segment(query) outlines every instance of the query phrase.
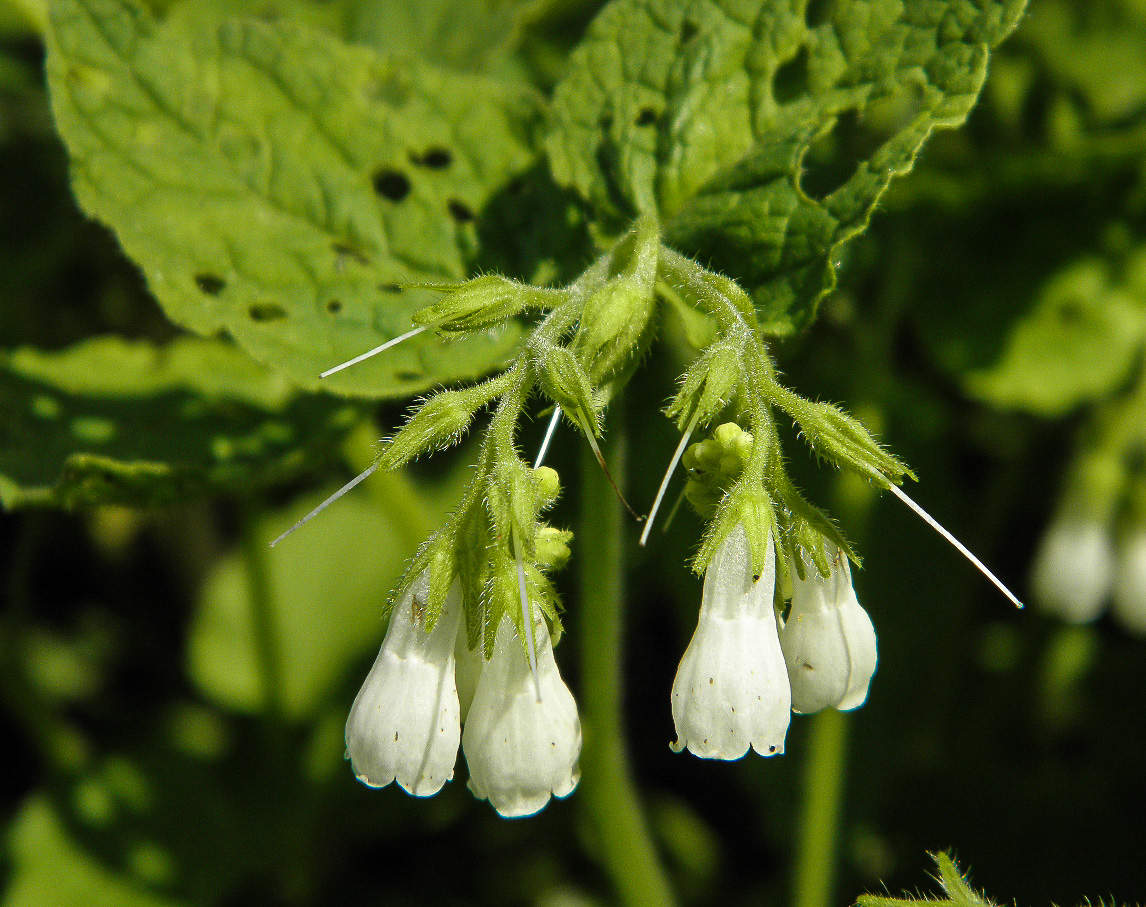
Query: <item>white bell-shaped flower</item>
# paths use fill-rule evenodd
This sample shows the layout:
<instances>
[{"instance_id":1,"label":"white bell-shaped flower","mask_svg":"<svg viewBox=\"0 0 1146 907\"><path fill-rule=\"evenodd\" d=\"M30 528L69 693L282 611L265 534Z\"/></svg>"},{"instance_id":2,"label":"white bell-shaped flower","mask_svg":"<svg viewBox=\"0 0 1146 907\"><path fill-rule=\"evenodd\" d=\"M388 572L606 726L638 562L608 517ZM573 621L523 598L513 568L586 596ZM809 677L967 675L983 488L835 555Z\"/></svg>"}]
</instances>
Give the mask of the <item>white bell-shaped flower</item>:
<instances>
[{"instance_id":1,"label":"white bell-shaped flower","mask_svg":"<svg viewBox=\"0 0 1146 907\"><path fill-rule=\"evenodd\" d=\"M460 711L456 686L454 649L462 610L459 584L453 584L433 630L425 631L422 609L429 583L424 575L418 578L395 606L382 648L353 704L346 726L347 755L359 780L372 787L383 787L396 780L404 790L418 797L434 795L452 777L460 738Z\"/></svg>"},{"instance_id":2,"label":"white bell-shaped flower","mask_svg":"<svg viewBox=\"0 0 1146 907\"><path fill-rule=\"evenodd\" d=\"M782 753L790 719L791 691L777 632L777 621L773 603L775 580L775 556L771 538L760 579L754 581L751 549L743 526L737 526L722 542L706 572L697 629L681 661L672 689L672 712L678 740L671 746L676 753L685 748L701 758L740 759L751 747L764 757Z\"/></svg>"},{"instance_id":3,"label":"white bell-shaped flower","mask_svg":"<svg viewBox=\"0 0 1146 907\"><path fill-rule=\"evenodd\" d=\"M461 741L470 773L469 787L478 799L487 799L500 815L511 818L532 815L546 806L552 794L562 798L573 792L580 778L579 759L583 739L575 700L558 671L548 630L543 620L534 627L540 697L538 701L530 664L507 615L499 628L492 657L480 671Z\"/></svg>"},{"instance_id":4,"label":"white bell-shaped flower","mask_svg":"<svg viewBox=\"0 0 1146 907\"><path fill-rule=\"evenodd\" d=\"M827 552L833 564L829 577L823 578L813 564L804 563L805 579L800 579L793 564L791 573L793 590L790 612L779 634L791 684L793 710L799 713L812 713L828 707L846 711L864 704L878 660L876 634L869 616L859 603L854 592L847 558L832 546Z\"/></svg>"},{"instance_id":5,"label":"white bell-shaped flower","mask_svg":"<svg viewBox=\"0 0 1146 907\"><path fill-rule=\"evenodd\" d=\"M1115 579L1112 603L1112 614L1125 629L1137 635L1146 636L1146 528L1140 528L1130 533L1120 549L1118 567Z\"/></svg>"},{"instance_id":6,"label":"white bell-shaped flower","mask_svg":"<svg viewBox=\"0 0 1146 907\"><path fill-rule=\"evenodd\" d=\"M1032 570L1032 587L1036 600L1044 609L1072 624L1089 623L1100 616L1110 593L1114 578L1114 548L1108 527L1101 520L1076 517L1059 517L1052 521L1040 543Z\"/></svg>"}]
</instances>

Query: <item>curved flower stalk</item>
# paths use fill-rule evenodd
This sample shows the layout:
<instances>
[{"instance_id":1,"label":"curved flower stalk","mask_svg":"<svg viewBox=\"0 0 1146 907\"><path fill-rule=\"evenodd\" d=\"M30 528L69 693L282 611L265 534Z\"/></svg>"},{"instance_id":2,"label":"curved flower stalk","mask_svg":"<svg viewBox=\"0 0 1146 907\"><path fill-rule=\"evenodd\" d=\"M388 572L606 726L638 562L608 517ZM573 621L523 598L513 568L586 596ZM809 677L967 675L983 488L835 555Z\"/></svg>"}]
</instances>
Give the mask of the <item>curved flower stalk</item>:
<instances>
[{"instance_id":1,"label":"curved flower stalk","mask_svg":"<svg viewBox=\"0 0 1146 907\"><path fill-rule=\"evenodd\" d=\"M437 793L452 776L460 738L460 710L455 678L454 648L461 616L460 586L452 585L436 622L427 632L423 610L429 579L423 574L413 583L394 608L387 633L378 656L352 706L346 726L346 750L357 778L370 787L383 787L396 780L405 791L421 798Z\"/></svg>"},{"instance_id":2,"label":"curved flower stalk","mask_svg":"<svg viewBox=\"0 0 1146 907\"><path fill-rule=\"evenodd\" d=\"M775 555L770 537L759 578L754 578L752 552L744 527L738 524L720 545L705 574L698 627L680 663L672 689L672 712L678 740L671 746L676 753L686 748L699 757L733 760L743 757L750 747L763 756L782 754L790 717L791 691L779 642L773 600L775 581Z\"/></svg>"},{"instance_id":3,"label":"curved flower stalk","mask_svg":"<svg viewBox=\"0 0 1146 907\"><path fill-rule=\"evenodd\" d=\"M1115 559L1113 544L1107 525L1099 519L1079 516L1060 516L1051 523L1040 543L1032 569L1032 588L1036 598L1043 608L1069 623L1082 624L1096 620L1102 612L1114 581Z\"/></svg>"},{"instance_id":4,"label":"curved flower stalk","mask_svg":"<svg viewBox=\"0 0 1146 907\"><path fill-rule=\"evenodd\" d=\"M859 603L852 586L849 563L840 551L827 550L832 565L829 577L823 577L814 565L804 561L804 576L801 580L794 563L791 570L793 589L790 611L779 635L792 689L792 709L799 713L812 713L829 707L844 711L857 708L865 702L878 660L876 634L869 616Z\"/></svg>"},{"instance_id":5,"label":"curved flower stalk","mask_svg":"<svg viewBox=\"0 0 1146 907\"><path fill-rule=\"evenodd\" d=\"M488 800L500 815L512 818L532 815L541 810L553 795L564 798L573 792L580 778L581 727L574 698L558 672L546 623L540 620L535 627L538 673L541 697L538 701L529 666L508 616L501 621L491 659L482 668L466 720L462 743L470 774L469 787L476 797Z\"/></svg>"}]
</instances>

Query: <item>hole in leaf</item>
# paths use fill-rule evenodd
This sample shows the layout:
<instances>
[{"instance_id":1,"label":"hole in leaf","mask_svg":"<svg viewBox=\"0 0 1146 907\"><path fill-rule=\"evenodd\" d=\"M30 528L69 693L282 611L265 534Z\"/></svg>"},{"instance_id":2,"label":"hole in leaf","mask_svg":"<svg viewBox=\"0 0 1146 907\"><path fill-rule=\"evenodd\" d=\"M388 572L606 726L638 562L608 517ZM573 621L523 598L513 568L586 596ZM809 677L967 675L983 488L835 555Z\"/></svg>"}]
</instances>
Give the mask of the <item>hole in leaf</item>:
<instances>
[{"instance_id":1,"label":"hole in leaf","mask_svg":"<svg viewBox=\"0 0 1146 907\"><path fill-rule=\"evenodd\" d=\"M847 183L860 166L867 164L876 172L881 172L888 164L881 157L881 148L911 124L923 106L924 96L922 87L914 82L899 87L891 94L874 100L862 110L850 109L839 114L831 130L814 141L805 155L800 183L804 192L811 198L822 199Z\"/></svg>"},{"instance_id":2,"label":"hole in leaf","mask_svg":"<svg viewBox=\"0 0 1146 907\"><path fill-rule=\"evenodd\" d=\"M773 76L772 87L774 100L780 104L788 104L800 98L809 94L809 73L808 69L809 53L807 47L803 45L794 58L780 65Z\"/></svg>"},{"instance_id":3,"label":"hole in leaf","mask_svg":"<svg viewBox=\"0 0 1146 907\"><path fill-rule=\"evenodd\" d=\"M410 191L411 185L407 176L399 170L393 169L382 169L373 176L373 186L376 194L394 202L399 202L406 198Z\"/></svg>"},{"instance_id":4,"label":"hole in leaf","mask_svg":"<svg viewBox=\"0 0 1146 907\"><path fill-rule=\"evenodd\" d=\"M473 221L475 216L472 210L464 203L455 199L448 201L447 207L450 214L457 223L465 223Z\"/></svg>"},{"instance_id":5,"label":"hole in leaf","mask_svg":"<svg viewBox=\"0 0 1146 907\"><path fill-rule=\"evenodd\" d=\"M640 111L635 121L636 125L641 127L650 126L656 123L658 118L657 112L652 107L643 107Z\"/></svg>"},{"instance_id":6,"label":"hole in leaf","mask_svg":"<svg viewBox=\"0 0 1146 907\"><path fill-rule=\"evenodd\" d=\"M216 297L226 288L226 281L222 278L216 275L207 273L201 273L194 276L195 282L200 291L209 296Z\"/></svg>"},{"instance_id":7,"label":"hole in leaf","mask_svg":"<svg viewBox=\"0 0 1146 907\"><path fill-rule=\"evenodd\" d=\"M685 44L692 40L697 34L699 30L698 26L693 22L685 18L681 24L678 40L681 45Z\"/></svg>"},{"instance_id":8,"label":"hole in leaf","mask_svg":"<svg viewBox=\"0 0 1146 907\"><path fill-rule=\"evenodd\" d=\"M828 21L834 14L835 0L808 0L805 12L806 25L810 29L816 28Z\"/></svg>"},{"instance_id":9,"label":"hole in leaf","mask_svg":"<svg viewBox=\"0 0 1146 907\"><path fill-rule=\"evenodd\" d=\"M287 317L287 311L280 305L273 302L262 302L253 304L249 308L249 314L252 320L259 323L264 323L283 319Z\"/></svg>"},{"instance_id":10,"label":"hole in leaf","mask_svg":"<svg viewBox=\"0 0 1146 907\"><path fill-rule=\"evenodd\" d=\"M435 170L441 170L446 168L451 164L453 159L452 154L448 149L440 147L432 147L420 154L410 152L410 159L415 165Z\"/></svg>"},{"instance_id":11,"label":"hole in leaf","mask_svg":"<svg viewBox=\"0 0 1146 907\"><path fill-rule=\"evenodd\" d=\"M343 305L339 299L330 299L325 306L327 312L333 315L340 313L342 311Z\"/></svg>"}]
</instances>

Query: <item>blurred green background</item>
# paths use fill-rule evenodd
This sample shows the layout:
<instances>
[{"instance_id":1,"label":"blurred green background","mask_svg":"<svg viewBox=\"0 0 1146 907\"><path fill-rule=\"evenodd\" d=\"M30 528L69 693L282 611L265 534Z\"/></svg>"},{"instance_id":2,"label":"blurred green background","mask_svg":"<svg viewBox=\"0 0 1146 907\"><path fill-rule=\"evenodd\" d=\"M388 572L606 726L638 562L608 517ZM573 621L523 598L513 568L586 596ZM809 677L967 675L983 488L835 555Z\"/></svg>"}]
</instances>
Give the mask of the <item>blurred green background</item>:
<instances>
[{"instance_id":1,"label":"blurred green background","mask_svg":"<svg viewBox=\"0 0 1146 907\"><path fill-rule=\"evenodd\" d=\"M8 768L0 778L0 905L8 907L200 905L605 904L613 898L577 793L528 820L503 821L466 791L462 776L429 801L360 786L343 760L342 723L385 630L377 616L406 559L455 502L474 451L466 446L395 476L377 476L274 551L265 544L371 460L373 443L401 420L403 405L316 409L305 456L254 487L238 472L214 497L177 499L162 507L56 510L32 506L0 513L0 736ZM919 474L912 495L1027 598L1029 564L1073 459L1100 443L1108 415L1142 390L1146 311L1146 4L1140 0L1035 0L1019 29L994 58L985 95L965 128L933 137L914 173L894 185L866 234L850 245L817 325L774 349L787 383L803 395L845 403ZM865 560L855 585L878 630L882 658L867 705L844 719L848 747L835 903L850 904L864 890L927 888L928 851L950 848L994 900L1025 905L1141 902L1146 893L1146 643L1106 617L1087 627L1069 627L1033 608L1018 613L956 553L895 500L817 466L789 436L791 470L811 500L833 511ZM700 905L788 904L804 799L812 718L795 717L783 758L716 764L670 753L669 687L694 625L701 583L686 570L701 524L684 507L668 531L643 551L629 525L626 724L636 777L682 902ZM166 342L176 334L109 233L78 213L46 101L41 40L15 8L0 7L0 351L62 349L96 333ZM650 360L610 416L625 423L631 463L628 497L646 508L677 438L659 410L679 370L670 323L665 350ZM576 525L578 455L570 433L559 434L549 460L568 484L552 522ZM578 606L572 575L559 577L571 631L557 651L563 673L577 692ZM825 167L855 155L876 123L851 123L819 150ZM26 435L0 395L0 472ZM1127 497L1145 484L1141 437L1122 450ZM593 5L566 3L560 28L572 44Z\"/></svg>"}]
</instances>

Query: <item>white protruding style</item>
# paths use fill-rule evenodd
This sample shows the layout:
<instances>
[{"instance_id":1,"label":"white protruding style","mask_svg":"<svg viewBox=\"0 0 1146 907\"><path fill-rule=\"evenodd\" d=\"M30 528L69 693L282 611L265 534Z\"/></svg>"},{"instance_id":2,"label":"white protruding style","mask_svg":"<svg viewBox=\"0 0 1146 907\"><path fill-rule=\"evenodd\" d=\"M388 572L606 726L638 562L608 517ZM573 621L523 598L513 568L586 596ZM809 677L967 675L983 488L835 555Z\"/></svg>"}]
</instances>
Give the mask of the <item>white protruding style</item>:
<instances>
[{"instance_id":1,"label":"white protruding style","mask_svg":"<svg viewBox=\"0 0 1146 907\"><path fill-rule=\"evenodd\" d=\"M579 760L582 738L576 702L559 674L548 629L542 620L534 627L541 698L538 702L528 661L510 619L505 616L498 630L492 657L482 668L462 736L462 746L470 772L469 787L476 797L487 800L502 817L513 818L532 815L544 808L552 796L565 797L572 793L580 779Z\"/></svg>"},{"instance_id":2,"label":"white protruding style","mask_svg":"<svg viewBox=\"0 0 1146 907\"><path fill-rule=\"evenodd\" d=\"M791 570L793 591L790 611L779 635L792 689L792 709L798 713L812 713L829 707L844 711L856 708L864 703L878 661L876 634L869 616L859 603L853 589L848 561L834 546L828 546L827 553L832 564L830 575L824 579L813 564L804 563L804 579L800 579L794 563Z\"/></svg>"},{"instance_id":3,"label":"white protruding style","mask_svg":"<svg viewBox=\"0 0 1146 907\"><path fill-rule=\"evenodd\" d=\"M778 637L773 598L775 582L775 552L769 537L764 567L758 579L754 579L752 552L743 526L738 526L723 540L705 575L698 626L678 668L672 691L672 712L678 740L671 746L676 753L686 748L699 757L732 760L742 758L750 747L766 757L783 753L792 704L790 685Z\"/></svg>"},{"instance_id":4,"label":"white protruding style","mask_svg":"<svg viewBox=\"0 0 1146 907\"><path fill-rule=\"evenodd\" d=\"M672 457L660 484L638 543L642 548L646 545L654 520L668 487L671 477L687 446L696 425L695 417L684 432Z\"/></svg>"},{"instance_id":5,"label":"white protruding style","mask_svg":"<svg viewBox=\"0 0 1146 907\"><path fill-rule=\"evenodd\" d=\"M1060 516L1052 521L1038 547L1032 569L1031 585L1036 599L1043 609L1071 624L1084 624L1096 620L1104 609L1114 581L1114 548L1108 527L1101 520L1082 517Z\"/></svg>"},{"instance_id":6,"label":"white protruding style","mask_svg":"<svg viewBox=\"0 0 1146 907\"><path fill-rule=\"evenodd\" d=\"M1024 608L1023 604L1005 584L975 555L947 529L943 526L920 505L911 498L898 485L890 484L886 487L925 522L950 543L966 558L1005 596L1018 608ZM883 479L873 472L883 483Z\"/></svg>"},{"instance_id":7,"label":"white protruding style","mask_svg":"<svg viewBox=\"0 0 1146 907\"><path fill-rule=\"evenodd\" d=\"M455 646L461 614L460 585L455 583L449 591L443 608L430 633L425 630L423 609L429 584L425 574L417 578L395 607L381 650L352 706L346 726L347 755L358 778L370 787L383 787L395 780L408 793L421 797L436 794L453 775L460 738L460 710L455 678Z\"/></svg>"},{"instance_id":8,"label":"white protruding style","mask_svg":"<svg viewBox=\"0 0 1146 907\"><path fill-rule=\"evenodd\" d=\"M345 362L339 364L321 373L318 378L325 378L375 356L427 330L427 326L419 326Z\"/></svg>"}]
</instances>

